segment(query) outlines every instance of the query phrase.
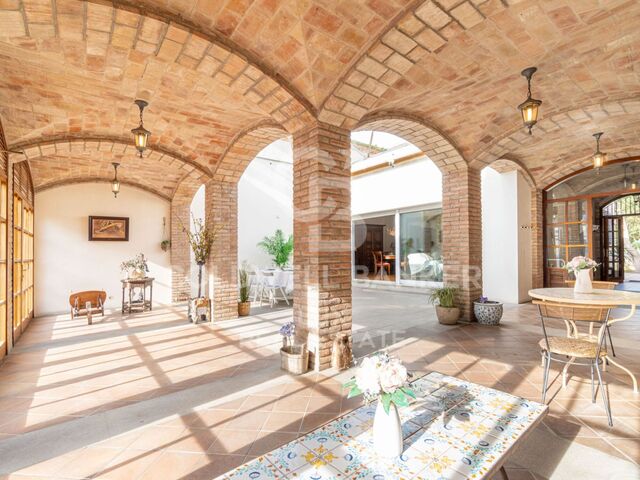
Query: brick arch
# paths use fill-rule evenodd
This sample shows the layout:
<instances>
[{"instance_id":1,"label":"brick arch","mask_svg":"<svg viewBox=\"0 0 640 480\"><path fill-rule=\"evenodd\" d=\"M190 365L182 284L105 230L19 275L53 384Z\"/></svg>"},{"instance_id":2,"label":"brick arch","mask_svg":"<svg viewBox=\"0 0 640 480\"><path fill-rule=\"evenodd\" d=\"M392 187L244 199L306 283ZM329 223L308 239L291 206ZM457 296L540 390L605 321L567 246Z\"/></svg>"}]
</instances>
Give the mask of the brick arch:
<instances>
[{"instance_id":1,"label":"brick arch","mask_svg":"<svg viewBox=\"0 0 640 480\"><path fill-rule=\"evenodd\" d=\"M404 112L389 112L383 111L367 115L355 126L354 130L375 130L390 133L409 141L426 154L443 173L467 168L466 162L453 143L442 133L418 116Z\"/></svg>"},{"instance_id":2,"label":"brick arch","mask_svg":"<svg viewBox=\"0 0 640 480\"><path fill-rule=\"evenodd\" d=\"M472 168L482 168L501 158L516 158L531 174L537 185L544 186L578 169L588 165L595 146L592 134L598 131L604 131L602 146L612 159L633 155L638 149L637 132L640 127L640 101L636 96L624 99L598 103L570 108L544 116L538 121L531 136L518 124L495 139L469 161Z\"/></svg>"},{"instance_id":3,"label":"brick arch","mask_svg":"<svg viewBox=\"0 0 640 480\"><path fill-rule=\"evenodd\" d=\"M114 138L88 136L69 138L64 137L52 138L17 146L23 153L11 153L11 159L19 164L27 161L33 171L35 189L39 191L68 183L88 182L92 181L107 182L113 178L112 162L120 163L118 177L123 184L135 185L170 200L181 179L190 173L207 178L211 177L210 170L196 162L168 150L155 147L148 148L144 153L142 159L138 157L131 141Z\"/></svg>"},{"instance_id":4,"label":"brick arch","mask_svg":"<svg viewBox=\"0 0 640 480\"><path fill-rule=\"evenodd\" d=\"M541 178L540 183L545 190L556 184L559 180L567 177L574 173L579 173L583 170L592 166L592 155L583 155L577 158L567 160L567 162L553 168L549 168ZM628 145L618 148L602 148L607 154L608 161L623 161L628 158L632 157L636 158L640 157L640 143L636 143L632 145Z\"/></svg>"},{"instance_id":5,"label":"brick arch","mask_svg":"<svg viewBox=\"0 0 640 480\"><path fill-rule=\"evenodd\" d=\"M501 157L486 165L486 167L490 167L500 173L504 173L516 170L520 172L530 188L535 189L536 187L536 183L532 175L524 164L520 161L516 159L507 157Z\"/></svg>"},{"instance_id":6,"label":"brick arch","mask_svg":"<svg viewBox=\"0 0 640 480\"><path fill-rule=\"evenodd\" d=\"M445 284L459 285L461 291L458 300L463 318L469 320L473 319L472 307L473 300L482 295L481 271L482 267L481 260L482 254L480 204L480 172L470 168L455 146L444 135L417 116L401 112L378 112L364 118L356 126L357 130L374 130L394 134L412 143L419 148L436 164L443 174L442 201L443 216L442 221L442 252Z\"/></svg>"},{"instance_id":7,"label":"brick arch","mask_svg":"<svg viewBox=\"0 0 640 480\"><path fill-rule=\"evenodd\" d=\"M276 123L270 122L262 122L249 127L236 135L236 137L231 141L214 171L214 179L220 181L237 183L249 164L258 154L263 149L275 141L288 136L288 132L283 127Z\"/></svg>"},{"instance_id":8,"label":"brick arch","mask_svg":"<svg viewBox=\"0 0 640 480\"><path fill-rule=\"evenodd\" d=\"M451 38L480 23L488 16L507 7L499 2L487 2L481 5L476 5L469 2L436 2L426 0L418 2L410 9L398 18L367 50L359 59L340 79L319 108L319 117L322 121L348 129L353 129L370 108L374 107L387 91L407 74L411 68L428 54L437 52L443 48Z\"/></svg>"},{"instance_id":9,"label":"brick arch","mask_svg":"<svg viewBox=\"0 0 640 480\"><path fill-rule=\"evenodd\" d=\"M73 177L62 180L49 182L41 185L34 189L36 194L51 189L70 185L88 183L100 183L109 184L110 180L101 178L83 177ZM157 196L167 201L171 201L171 198L166 194L152 187L137 182L125 180L120 180L121 186L130 186L147 192Z\"/></svg>"},{"instance_id":10,"label":"brick arch","mask_svg":"<svg viewBox=\"0 0 640 480\"><path fill-rule=\"evenodd\" d=\"M23 160L34 160L52 155L64 155L82 152L89 154L95 152L114 152L126 156L136 157L137 152L131 139L123 139L112 137L103 137L87 134L80 136L71 137L65 136L44 138L34 141L13 145L11 150L23 152L21 153L11 153L10 158L14 163ZM143 158L147 158L154 161L162 161L177 162L190 171L197 170L207 176L211 176L211 171L201 164L179 154L155 145L150 145L143 154Z\"/></svg>"},{"instance_id":11,"label":"brick arch","mask_svg":"<svg viewBox=\"0 0 640 480\"><path fill-rule=\"evenodd\" d=\"M217 80L260 108L265 113L294 131L315 115L315 110L298 90L274 73L255 56L244 50L228 39L224 39L211 30L204 29L180 16L159 8L145 9L139 4L118 1L106 2L98 0L71 2L54 1L43 3L37 0L20 0L7 4L1 10L7 21L3 38L31 49L37 49L40 42L53 40L76 43L80 41L86 42L86 49L98 65L108 46L130 51L130 55L150 55L167 62L174 62L194 72Z\"/></svg>"}]
</instances>

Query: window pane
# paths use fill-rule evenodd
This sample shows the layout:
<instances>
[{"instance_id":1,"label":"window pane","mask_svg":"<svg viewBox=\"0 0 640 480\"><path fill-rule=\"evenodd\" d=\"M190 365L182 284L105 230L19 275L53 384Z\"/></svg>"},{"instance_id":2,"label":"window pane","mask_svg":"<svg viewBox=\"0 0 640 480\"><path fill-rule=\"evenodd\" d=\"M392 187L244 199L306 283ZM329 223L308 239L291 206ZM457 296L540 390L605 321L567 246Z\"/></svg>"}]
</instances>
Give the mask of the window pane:
<instances>
[{"instance_id":1,"label":"window pane","mask_svg":"<svg viewBox=\"0 0 640 480\"><path fill-rule=\"evenodd\" d=\"M441 231L442 209L436 209L400 214L400 255L401 279L428 281L442 281L443 266L442 261L442 235Z\"/></svg>"},{"instance_id":2,"label":"window pane","mask_svg":"<svg viewBox=\"0 0 640 480\"><path fill-rule=\"evenodd\" d=\"M587 221L587 205L586 200L578 200L574 201L567 202L567 222L574 222L578 221L585 222Z\"/></svg>"},{"instance_id":3,"label":"window pane","mask_svg":"<svg viewBox=\"0 0 640 480\"><path fill-rule=\"evenodd\" d=\"M587 224L568 224L568 244L572 245L579 244L588 244L588 239Z\"/></svg>"},{"instance_id":4,"label":"window pane","mask_svg":"<svg viewBox=\"0 0 640 480\"><path fill-rule=\"evenodd\" d=\"M546 209L547 223L552 224L563 223L565 220L565 202L554 202L548 204Z\"/></svg>"},{"instance_id":5,"label":"window pane","mask_svg":"<svg viewBox=\"0 0 640 480\"><path fill-rule=\"evenodd\" d=\"M577 256L587 256L588 254L588 247L584 246L585 247L570 247L569 250L569 260Z\"/></svg>"},{"instance_id":6,"label":"window pane","mask_svg":"<svg viewBox=\"0 0 640 480\"><path fill-rule=\"evenodd\" d=\"M565 226L557 226L555 227L547 227L547 245L551 246L554 245L564 245L566 242L565 230Z\"/></svg>"},{"instance_id":7,"label":"window pane","mask_svg":"<svg viewBox=\"0 0 640 480\"><path fill-rule=\"evenodd\" d=\"M563 267L566 261L565 254L566 251L564 247L547 247L547 267L558 268Z\"/></svg>"}]
</instances>

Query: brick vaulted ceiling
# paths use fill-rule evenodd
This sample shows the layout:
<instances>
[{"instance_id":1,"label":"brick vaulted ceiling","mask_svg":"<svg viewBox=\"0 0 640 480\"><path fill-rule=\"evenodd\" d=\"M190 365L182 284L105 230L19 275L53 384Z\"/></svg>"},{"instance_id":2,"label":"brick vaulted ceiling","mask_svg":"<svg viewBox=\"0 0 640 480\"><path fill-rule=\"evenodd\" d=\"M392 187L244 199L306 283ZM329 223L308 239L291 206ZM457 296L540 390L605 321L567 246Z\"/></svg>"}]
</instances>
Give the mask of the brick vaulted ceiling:
<instances>
[{"instance_id":1,"label":"brick vaulted ceiling","mask_svg":"<svg viewBox=\"0 0 640 480\"><path fill-rule=\"evenodd\" d=\"M108 179L110 162L130 155L123 147L137 121L136 97L150 101L144 124L153 132L152 147L144 161L123 160L122 178L170 197L186 174L205 177L230 168L232 143L258 124L280 124L284 135L292 133L314 117L333 124L353 129L366 116L401 114L420 119L449 139L468 163L481 166L505 157L525 166L540 187L586 164L593 147L591 133L604 129L603 148L617 157L640 152L640 2L633 0L211 0L157 0L93 2L74 0L1 0L0 5L0 112L9 145L14 149L26 146L37 189L82 178ZM540 68L533 81L534 96L543 100L540 123L531 138L523 132L516 107L525 97L526 84L519 71L532 64Z\"/></svg>"}]
</instances>

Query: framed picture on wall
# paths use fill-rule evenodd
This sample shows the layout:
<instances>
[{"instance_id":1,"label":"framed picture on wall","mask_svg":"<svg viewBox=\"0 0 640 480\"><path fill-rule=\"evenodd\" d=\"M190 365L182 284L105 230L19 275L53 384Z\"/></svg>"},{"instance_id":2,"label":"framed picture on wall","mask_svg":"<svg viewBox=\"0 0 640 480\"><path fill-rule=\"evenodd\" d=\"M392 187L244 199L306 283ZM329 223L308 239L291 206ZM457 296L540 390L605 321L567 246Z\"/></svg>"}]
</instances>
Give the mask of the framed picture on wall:
<instances>
[{"instance_id":1,"label":"framed picture on wall","mask_svg":"<svg viewBox=\"0 0 640 480\"><path fill-rule=\"evenodd\" d=\"M89 241L129 241L129 217L89 216Z\"/></svg>"}]
</instances>

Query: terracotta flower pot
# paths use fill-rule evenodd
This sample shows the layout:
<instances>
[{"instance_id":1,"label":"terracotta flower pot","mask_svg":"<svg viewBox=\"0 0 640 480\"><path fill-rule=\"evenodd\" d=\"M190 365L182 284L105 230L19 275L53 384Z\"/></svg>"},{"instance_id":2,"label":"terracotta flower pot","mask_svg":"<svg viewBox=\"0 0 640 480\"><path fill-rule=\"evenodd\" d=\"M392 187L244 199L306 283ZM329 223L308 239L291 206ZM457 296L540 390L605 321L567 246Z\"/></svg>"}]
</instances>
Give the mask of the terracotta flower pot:
<instances>
[{"instance_id":1,"label":"terracotta flower pot","mask_svg":"<svg viewBox=\"0 0 640 480\"><path fill-rule=\"evenodd\" d=\"M250 313L251 302L238 302L238 315L241 316L248 316Z\"/></svg>"},{"instance_id":2,"label":"terracotta flower pot","mask_svg":"<svg viewBox=\"0 0 640 480\"><path fill-rule=\"evenodd\" d=\"M446 325L452 325L456 324L459 318L460 314L460 309L457 307L443 307L436 304L436 314L438 319L441 324Z\"/></svg>"}]
</instances>

